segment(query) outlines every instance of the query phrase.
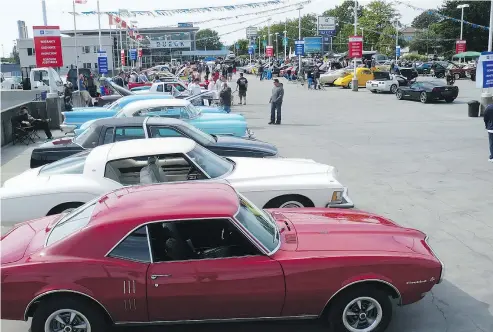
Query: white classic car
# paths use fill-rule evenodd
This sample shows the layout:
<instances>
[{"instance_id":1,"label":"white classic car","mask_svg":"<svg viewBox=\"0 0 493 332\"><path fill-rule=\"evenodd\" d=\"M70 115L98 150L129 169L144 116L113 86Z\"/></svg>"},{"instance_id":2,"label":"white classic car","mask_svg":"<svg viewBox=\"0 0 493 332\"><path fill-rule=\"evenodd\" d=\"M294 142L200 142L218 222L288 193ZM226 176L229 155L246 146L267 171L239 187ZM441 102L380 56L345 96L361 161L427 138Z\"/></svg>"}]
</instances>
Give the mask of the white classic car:
<instances>
[{"instance_id":1,"label":"white classic car","mask_svg":"<svg viewBox=\"0 0 493 332\"><path fill-rule=\"evenodd\" d=\"M345 76L345 75L348 70L343 68L344 69L331 70L325 73L320 75L320 84L333 84L335 80L341 77Z\"/></svg>"},{"instance_id":2,"label":"white classic car","mask_svg":"<svg viewBox=\"0 0 493 332\"><path fill-rule=\"evenodd\" d=\"M64 212L75 208L109 191L126 186L168 182L218 179L227 181L254 203L265 208L312 207L354 207L347 194L347 189L336 180L334 167L306 159L250 158L223 158L206 149L187 138L167 138L139 139L103 145L38 168L31 169L5 182L4 187L0 189L0 196L2 205L1 216L3 223L14 223Z\"/></svg>"},{"instance_id":3,"label":"white classic car","mask_svg":"<svg viewBox=\"0 0 493 332\"><path fill-rule=\"evenodd\" d=\"M366 88L373 93L382 92L389 92L395 94L399 86L407 85L407 79L399 75L390 74L389 72L380 72L376 71L374 74L375 78L366 82Z\"/></svg>"}]
</instances>

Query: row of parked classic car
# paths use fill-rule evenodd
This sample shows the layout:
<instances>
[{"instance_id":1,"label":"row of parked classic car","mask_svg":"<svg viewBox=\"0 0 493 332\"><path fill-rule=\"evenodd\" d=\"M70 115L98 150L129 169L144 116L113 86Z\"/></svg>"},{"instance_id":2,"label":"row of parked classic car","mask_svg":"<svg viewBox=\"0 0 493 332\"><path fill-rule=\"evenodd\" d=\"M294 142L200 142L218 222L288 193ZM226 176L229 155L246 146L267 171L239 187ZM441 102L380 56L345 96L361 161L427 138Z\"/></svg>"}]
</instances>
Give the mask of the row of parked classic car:
<instances>
[{"instance_id":1,"label":"row of parked classic car","mask_svg":"<svg viewBox=\"0 0 493 332\"><path fill-rule=\"evenodd\" d=\"M179 99L161 95L129 95L104 108L80 108L64 114L65 130L78 130L76 137L67 137L43 144L32 152L30 170L6 181L0 190L2 223L17 223L2 239L2 278L1 319L31 320L31 332L105 332L113 325L280 319L322 319L333 331L364 332L384 331L391 321L393 301L402 306L418 301L444 278L444 266L429 246L427 237L420 231L404 228L389 220L372 214L354 210L346 188L337 179L336 168L312 160L282 158L272 144L253 139L243 115L223 113L208 91L187 99Z\"/></svg>"}]
</instances>

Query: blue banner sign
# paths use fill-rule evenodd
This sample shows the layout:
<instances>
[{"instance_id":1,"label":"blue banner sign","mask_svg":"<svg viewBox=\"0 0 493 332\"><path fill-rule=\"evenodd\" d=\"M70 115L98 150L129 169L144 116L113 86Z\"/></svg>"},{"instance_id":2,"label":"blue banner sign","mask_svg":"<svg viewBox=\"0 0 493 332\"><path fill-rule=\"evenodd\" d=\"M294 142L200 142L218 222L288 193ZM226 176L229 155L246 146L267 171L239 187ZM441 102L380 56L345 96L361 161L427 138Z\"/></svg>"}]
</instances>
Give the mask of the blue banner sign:
<instances>
[{"instance_id":1,"label":"blue banner sign","mask_svg":"<svg viewBox=\"0 0 493 332\"><path fill-rule=\"evenodd\" d=\"M251 47L248 47L248 54L253 55L254 54L254 50L253 46L249 46Z\"/></svg>"},{"instance_id":2,"label":"blue banner sign","mask_svg":"<svg viewBox=\"0 0 493 332\"><path fill-rule=\"evenodd\" d=\"M98 53L98 70L100 74L107 74L108 72L108 61L106 52L100 50Z\"/></svg>"},{"instance_id":3,"label":"blue banner sign","mask_svg":"<svg viewBox=\"0 0 493 332\"><path fill-rule=\"evenodd\" d=\"M305 41L301 40L296 40L295 43L295 55L299 56L304 55L305 47Z\"/></svg>"},{"instance_id":4,"label":"blue banner sign","mask_svg":"<svg viewBox=\"0 0 493 332\"><path fill-rule=\"evenodd\" d=\"M305 37L304 40L304 52L308 54L309 53L321 53L322 51L322 37Z\"/></svg>"},{"instance_id":5,"label":"blue banner sign","mask_svg":"<svg viewBox=\"0 0 493 332\"><path fill-rule=\"evenodd\" d=\"M401 50L400 46L396 46L396 56L399 57L400 57L401 53Z\"/></svg>"},{"instance_id":6,"label":"blue banner sign","mask_svg":"<svg viewBox=\"0 0 493 332\"><path fill-rule=\"evenodd\" d=\"M130 49L129 52L129 56L130 60L134 60L133 61L137 60L137 49Z\"/></svg>"},{"instance_id":7,"label":"blue banner sign","mask_svg":"<svg viewBox=\"0 0 493 332\"><path fill-rule=\"evenodd\" d=\"M178 27L193 27L193 23L189 22L185 22L181 23L178 23Z\"/></svg>"}]
</instances>

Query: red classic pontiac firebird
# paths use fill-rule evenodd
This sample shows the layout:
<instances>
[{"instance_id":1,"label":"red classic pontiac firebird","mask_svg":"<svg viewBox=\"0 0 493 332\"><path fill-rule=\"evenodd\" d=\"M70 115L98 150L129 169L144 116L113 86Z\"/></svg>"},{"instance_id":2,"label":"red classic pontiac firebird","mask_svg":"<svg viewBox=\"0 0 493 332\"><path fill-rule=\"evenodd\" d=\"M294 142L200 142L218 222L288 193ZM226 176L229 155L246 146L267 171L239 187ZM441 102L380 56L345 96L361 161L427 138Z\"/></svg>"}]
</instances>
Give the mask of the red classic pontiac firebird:
<instances>
[{"instance_id":1,"label":"red classic pontiac firebird","mask_svg":"<svg viewBox=\"0 0 493 332\"><path fill-rule=\"evenodd\" d=\"M106 332L109 325L277 319L320 318L326 320L334 331L367 332L384 331L392 318L392 297L402 305L418 301L443 278L443 266L428 245L424 234L416 230L401 227L384 218L363 212L320 208L260 210L224 183L182 183L125 188L112 192L82 206L66 215L56 215L19 224L1 239L2 251L1 284L1 319L26 320L33 316L31 332Z\"/></svg>"}]
</instances>

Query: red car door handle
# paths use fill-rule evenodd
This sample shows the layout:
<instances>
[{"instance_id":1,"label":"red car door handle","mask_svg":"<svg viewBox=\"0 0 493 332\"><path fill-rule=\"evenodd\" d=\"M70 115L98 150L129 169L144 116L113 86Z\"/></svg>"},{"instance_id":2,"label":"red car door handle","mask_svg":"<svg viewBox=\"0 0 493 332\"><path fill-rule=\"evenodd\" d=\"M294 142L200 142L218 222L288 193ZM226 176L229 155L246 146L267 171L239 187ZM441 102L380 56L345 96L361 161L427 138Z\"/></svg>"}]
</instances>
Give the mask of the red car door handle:
<instances>
[{"instance_id":1,"label":"red car door handle","mask_svg":"<svg viewBox=\"0 0 493 332\"><path fill-rule=\"evenodd\" d=\"M157 274L155 275L151 275L151 279L154 280L160 277L170 277L173 275L169 274L161 274L163 275L159 274L159 275Z\"/></svg>"}]
</instances>

